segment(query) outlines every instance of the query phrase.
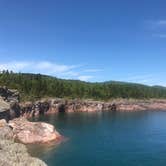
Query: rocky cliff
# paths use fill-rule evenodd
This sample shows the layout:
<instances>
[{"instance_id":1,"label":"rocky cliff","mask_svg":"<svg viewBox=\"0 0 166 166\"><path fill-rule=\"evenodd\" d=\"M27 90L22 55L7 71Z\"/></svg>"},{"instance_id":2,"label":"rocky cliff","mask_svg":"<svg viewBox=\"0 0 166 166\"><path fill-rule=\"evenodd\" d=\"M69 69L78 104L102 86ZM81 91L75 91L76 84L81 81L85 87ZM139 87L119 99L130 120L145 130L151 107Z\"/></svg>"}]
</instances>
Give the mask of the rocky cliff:
<instances>
[{"instance_id":1,"label":"rocky cliff","mask_svg":"<svg viewBox=\"0 0 166 166\"><path fill-rule=\"evenodd\" d=\"M63 112L79 112L77 111L86 112L102 111L107 110L116 110L116 105L112 103L108 103L96 101L84 100L74 100L56 99L58 98L52 99L46 99L34 102L28 102L20 103L19 100L20 99L19 92L16 90L7 89L6 87L0 87L0 119L4 118L8 120L18 117L26 117L26 118L40 115L41 114L45 114Z\"/></svg>"},{"instance_id":2,"label":"rocky cliff","mask_svg":"<svg viewBox=\"0 0 166 166\"><path fill-rule=\"evenodd\" d=\"M88 100L69 100L53 98L47 99L43 99L39 101L19 103L19 93L15 90L10 90L6 88L1 87L0 90L0 96L1 94L0 103L0 118L12 119L16 117L24 117L29 118L35 116L46 114L56 113L67 112L85 112L106 111L131 111L152 110L166 110L166 100L157 99L143 100L138 100L116 99L109 102L105 102Z\"/></svg>"},{"instance_id":3,"label":"rocky cliff","mask_svg":"<svg viewBox=\"0 0 166 166\"><path fill-rule=\"evenodd\" d=\"M14 166L12 165L20 166L45 166L46 164L40 160L32 157L28 154L25 146L21 144L15 143L16 140L23 143L45 143L50 141L54 141L62 138L59 133L55 130L53 126L46 123L38 122L36 123L27 121L25 118L27 118L40 115L65 112L83 112L106 111L130 111L153 110L166 110L166 100L158 100L154 99L148 100L113 100L109 102L105 102L88 100L75 100L55 99L51 98L38 101L34 102L29 102L19 103L19 95L18 91L14 90L7 89L6 87L0 87L0 119L4 119L0 121L0 166ZM8 122L7 124L6 119Z\"/></svg>"},{"instance_id":4,"label":"rocky cliff","mask_svg":"<svg viewBox=\"0 0 166 166\"><path fill-rule=\"evenodd\" d=\"M147 100L129 100L125 99L113 100L109 102L94 101L88 100L75 100L55 99L46 99L38 101L34 102L30 102L22 103L20 105L21 115L27 117L37 116L41 114L51 114L64 112L68 113L73 112L87 112L106 111L123 111L127 112L132 111L136 111L155 110L166 110L166 100L153 99Z\"/></svg>"},{"instance_id":5,"label":"rocky cliff","mask_svg":"<svg viewBox=\"0 0 166 166\"><path fill-rule=\"evenodd\" d=\"M86 112L105 111L111 111L116 110L116 105L112 103L108 103L96 101L84 100L71 100L59 99L55 98L57 99L44 99L39 101L33 102L28 102L22 103L18 106L20 106L20 114L25 117L28 117L37 116L41 114L51 114L55 113L72 112Z\"/></svg>"},{"instance_id":6,"label":"rocky cliff","mask_svg":"<svg viewBox=\"0 0 166 166\"><path fill-rule=\"evenodd\" d=\"M28 153L26 148L25 145L21 144L20 143L29 144L40 143L46 143L52 141L60 141L62 137L61 136L54 128L55 127L51 125L46 123L40 122L30 122L26 119L22 117L25 116L24 108L20 106L19 99L19 93L15 90L10 90L5 87L0 87L0 142L0 166L46 166L46 164L42 161L36 158L31 157ZM39 110L39 112L43 109L43 105ZM28 112L32 112L31 108ZM21 142L19 143L15 143L17 142ZM25 108L28 109L28 107Z\"/></svg>"}]
</instances>

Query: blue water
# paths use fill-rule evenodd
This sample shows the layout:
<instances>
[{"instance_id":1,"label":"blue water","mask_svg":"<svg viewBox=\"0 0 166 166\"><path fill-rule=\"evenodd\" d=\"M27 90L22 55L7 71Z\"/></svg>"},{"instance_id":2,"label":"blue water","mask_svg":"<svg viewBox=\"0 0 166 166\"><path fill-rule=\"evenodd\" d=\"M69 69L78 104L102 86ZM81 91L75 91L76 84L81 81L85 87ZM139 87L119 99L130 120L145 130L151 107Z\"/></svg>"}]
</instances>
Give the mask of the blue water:
<instances>
[{"instance_id":1,"label":"blue water","mask_svg":"<svg viewBox=\"0 0 166 166\"><path fill-rule=\"evenodd\" d=\"M154 112L150 111L144 112L130 112L126 113L115 112L93 113L77 113L65 114L51 115L43 117L35 120L41 120L53 124L59 132L63 135L69 139L58 145L52 147L40 149L40 153L37 152L40 158L44 160L49 166L118 166L166 166L166 112L158 111Z\"/></svg>"}]
</instances>

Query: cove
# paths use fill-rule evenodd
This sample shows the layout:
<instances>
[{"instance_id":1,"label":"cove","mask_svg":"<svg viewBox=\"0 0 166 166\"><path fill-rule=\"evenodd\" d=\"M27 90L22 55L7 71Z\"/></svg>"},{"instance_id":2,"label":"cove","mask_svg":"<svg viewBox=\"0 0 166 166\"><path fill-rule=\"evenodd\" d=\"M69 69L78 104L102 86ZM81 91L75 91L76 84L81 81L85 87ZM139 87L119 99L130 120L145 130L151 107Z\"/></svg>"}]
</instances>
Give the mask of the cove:
<instances>
[{"instance_id":1,"label":"cove","mask_svg":"<svg viewBox=\"0 0 166 166\"><path fill-rule=\"evenodd\" d=\"M93 166L109 166L107 165L116 166L161 166L166 165L166 111L140 111L138 112L109 112L83 113L61 113L53 115L47 115L41 116L37 118L32 119L32 121L42 121L50 123L54 125L59 132L67 138L67 140L56 146L47 147L39 147L36 151L36 147L31 149L31 153L45 161L49 166Z\"/></svg>"}]
</instances>

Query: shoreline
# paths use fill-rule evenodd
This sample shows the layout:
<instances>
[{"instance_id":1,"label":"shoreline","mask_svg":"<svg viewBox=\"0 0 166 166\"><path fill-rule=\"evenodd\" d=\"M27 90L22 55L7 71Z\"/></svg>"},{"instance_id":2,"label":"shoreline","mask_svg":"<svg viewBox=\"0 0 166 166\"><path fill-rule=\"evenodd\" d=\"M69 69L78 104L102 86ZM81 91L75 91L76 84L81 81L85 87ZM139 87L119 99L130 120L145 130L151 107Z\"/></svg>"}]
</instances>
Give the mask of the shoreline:
<instances>
[{"instance_id":1,"label":"shoreline","mask_svg":"<svg viewBox=\"0 0 166 166\"><path fill-rule=\"evenodd\" d=\"M166 99L151 99L147 100L123 99L114 99L111 101L107 102L90 100L76 100L56 99L50 98L48 99L42 99L38 101L34 102L28 102L20 103L21 116L28 118L29 118L41 115L50 114L60 113L64 112L68 113L73 112L89 112L108 111L120 111L127 112L144 111L153 110L151 111L166 110Z\"/></svg>"},{"instance_id":2,"label":"shoreline","mask_svg":"<svg viewBox=\"0 0 166 166\"><path fill-rule=\"evenodd\" d=\"M29 144L38 143L47 143L53 140L63 139L63 137L56 131L52 125L46 123L40 122L31 122L27 121L27 119L41 115L54 114L60 113L89 112L114 111L133 112L137 111L141 111L152 110L150 111L165 110L166 112L166 99L144 99L140 100L136 99L113 99L107 102L102 101L73 99L53 98L46 98L33 102L19 102L19 92L15 90L10 90L5 88L0 95L0 135L0 139L3 134L5 129L7 133L5 134L10 136L11 139L5 138L0 142L0 146L2 146L2 154L3 152L3 147L5 150L6 146L2 144L10 145L11 148L19 145L23 148L17 149L26 155L24 156L28 156L28 159L33 162L38 162L43 164L43 166L46 166L46 164L40 160L30 156L27 151L24 144L29 143ZM16 148L12 152L13 154L18 153ZM20 143L15 143L16 139L18 139ZM7 119L8 123L4 120L1 119Z\"/></svg>"},{"instance_id":3,"label":"shoreline","mask_svg":"<svg viewBox=\"0 0 166 166\"><path fill-rule=\"evenodd\" d=\"M28 150L25 144L16 142L14 139L14 135L12 129L8 123L3 119L1 120L0 121L0 157L1 155L0 159L1 165L12 166L12 165L23 166L28 166L26 165L33 166L47 166L47 164L43 161L35 157L32 157L28 151Z\"/></svg>"},{"instance_id":4,"label":"shoreline","mask_svg":"<svg viewBox=\"0 0 166 166\"><path fill-rule=\"evenodd\" d=\"M41 115L58 113L65 112L86 112L107 111L122 111L126 112L146 110L166 110L166 99L124 99L120 98L116 99L111 99L108 101L97 101L89 99L73 99L55 98L51 97L49 98L45 98L32 102L33 101L20 102L20 93L16 90L9 89L5 88L1 88L0 101L0 119L4 119L9 120L20 117L24 117L28 119L28 118L35 117Z\"/></svg>"},{"instance_id":5,"label":"shoreline","mask_svg":"<svg viewBox=\"0 0 166 166\"><path fill-rule=\"evenodd\" d=\"M61 143L63 141L64 137L57 132L53 125L43 122L31 122L26 119L22 117L18 117L20 118L13 118L15 119L11 120L8 122L4 119L0 119L0 150L1 154L5 154L4 158L0 160L5 165L13 166L11 165L25 166L29 165L42 166L48 166L45 162L38 158L33 156L32 155L29 151L28 146L33 145L41 145L48 146L50 145L54 146ZM8 162L7 158L12 158L12 160Z\"/></svg>"}]
</instances>

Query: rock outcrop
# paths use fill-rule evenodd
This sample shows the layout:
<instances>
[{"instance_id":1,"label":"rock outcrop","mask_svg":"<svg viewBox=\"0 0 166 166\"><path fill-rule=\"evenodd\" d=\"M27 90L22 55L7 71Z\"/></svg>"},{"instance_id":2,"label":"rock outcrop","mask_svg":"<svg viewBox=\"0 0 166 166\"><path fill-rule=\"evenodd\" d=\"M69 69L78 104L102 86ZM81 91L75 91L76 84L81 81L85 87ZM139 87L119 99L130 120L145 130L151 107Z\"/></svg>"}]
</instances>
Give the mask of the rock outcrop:
<instances>
[{"instance_id":1,"label":"rock outcrop","mask_svg":"<svg viewBox=\"0 0 166 166\"><path fill-rule=\"evenodd\" d=\"M42 161L36 158L31 157L28 153L25 145L21 144L20 143L29 144L40 143L48 143L46 142L61 140L61 135L56 131L52 125L46 123L38 122L30 122L28 121L24 118L21 116L25 116L26 112L31 112L31 117L38 115L35 113L41 114L45 112L48 106L48 103L46 108L43 104L38 106L33 104L33 107L35 106L35 109L33 113L33 108L32 108L27 106L26 105L25 110L20 106L19 99L19 95L18 91L14 90L10 90L5 87L0 87L0 166L46 166L46 164ZM15 143L16 142L21 142L19 143ZM6 122L9 121L8 123Z\"/></svg>"},{"instance_id":2,"label":"rock outcrop","mask_svg":"<svg viewBox=\"0 0 166 166\"><path fill-rule=\"evenodd\" d=\"M10 104L4 101L2 97L0 95L0 119L6 118L4 119L9 119L10 115Z\"/></svg>"},{"instance_id":3,"label":"rock outcrop","mask_svg":"<svg viewBox=\"0 0 166 166\"><path fill-rule=\"evenodd\" d=\"M41 114L50 114L66 112L87 112L106 111L127 111L125 112L132 111L155 110L166 110L166 100L153 99L149 100L129 100L125 99L113 100L109 102L105 102L88 100L75 100L55 99L44 99L46 100L37 101L33 103L34 102L29 102L20 104L21 111L21 115L25 117L28 117L37 116Z\"/></svg>"},{"instance_id":4,"label":"rock outcrop","mask_svg":"<svg viewBox=\"0 0 166 166\"><path fill-rule=\"evenodd\" d=\"M17 117L21 116L20 115L19 98L20 100L19 93L17 90L8 89L5 87L0 87L0 119L6 118L5 119L7 120Z\"/></svg>"},{"instance_id":5,"label":"rock outcrop","mask_svg":"<svg viewBox=\"0 0 166 166\"><path fill-rule=\"evenodd\" d=\"M53 141L58 139L61 137L59 133L55 130L53 126L49 124L40 122L30 122L25 119L20 117L29 117L36 116L40 114L43 114L48 111L50 107L49 103L45 102L38 102L34 103L30 102L23 105L19 103L19 95L18 91L14 90L7 89L6 87L0 87L0 119L5 119L10 122L6 124L5 124L4 120L0 121L0 126L4 125L2 133L6 133L5 128L7 132L7 130L6 126L11 128L12 129L13 137L19 141L26 144L27 143L43 143Z\"/></svg>"},{"instance_id":6,"label":"rock outcrop","mask_svg":"<svg viewBox=\"0 0 166 166\"><path fill-rule=\"evenodd\" d=\"M147 111L145 110L157 111L161 110L165 111L166 109L166 100L164 99L157 99L141 100L128 100L122 99L124 100L118 101L116 102L117 110L122 111L128 112L139 111Z\"/></svg>"},{"instance_id":7,"label":"rock outcrop","mask_svg":"<svg viewBox=\"0 0 166 166\"><path fill-rule=\"evenodd\" d=\"M8 89L8 88L4 86L5 87L0 87L0 96L5 100L3 101L12 102L19 102L20 98L19 92L16 90L12 89Z\"/></svg>"},{"instance_id":8,"label":"rock outcrop","mask_svg":"<svg viewBox=\"0 0 166 166\"><path fill-rule=\"evenodd\" d=\"M25 144L43 143L47 143L48 142L60 140L62 138L60 134L55 130L53 125L47 123L39 122L30 122L24 118L16 118L13 120L9 121L9 125L12 129L13 135L15 140L16 140Z\"/></svg>"},{"instance_id":9,"label":"rock outcrop","mask_svg":"<svg viewBox=\"0 0 166 166\"><path fill-rule=\"evenodd\" d=\"M46 164L42 161L36 158L32 157L28 154L27 149L25 145L19 143L15 143L13 139L14 134L11 127L10 127L6 121L6 120L2 119L4 120L0 120L0 166L46 166Z\"/></svg>"},{"instance_id":10,"label":"rock outcrop","mask_svg":"<svg viewBox=\"0 0 166 166\"><path fill-rule=\"evenodd\" d=\"M68 112L87 112L106 111L115 111L116 109L116 105L113 103L109 103L97 101L85 100L70 100L60 99L54 98L56 99L44 99L39 101L33 102L29 102L21 103L20 105L21 111L21 115L27 118L29 117L36 116L43 114L50 114Z\"/></svg>"},{"instance_id":11,"label":"rock outcrop","mask_svg":"<svg viewBox=\"0 0 166 166\"><path fill-rule=\"evenodd\" d=\"M69 100L55 98L43 99L39 101L19 103L19 95L18 91L14 90L10 90L5 87L5 88L0 87L0 119L4 118L9 120L18 117L23 117L28 118L40 115L56 113L67 112L86 112L107 111L130 111L151 110L166 110L166 100L153 99L147 100L136 100L118 99L112 100L109 102L105 102L89 100Z\"/></svg>"}]
</instances>

